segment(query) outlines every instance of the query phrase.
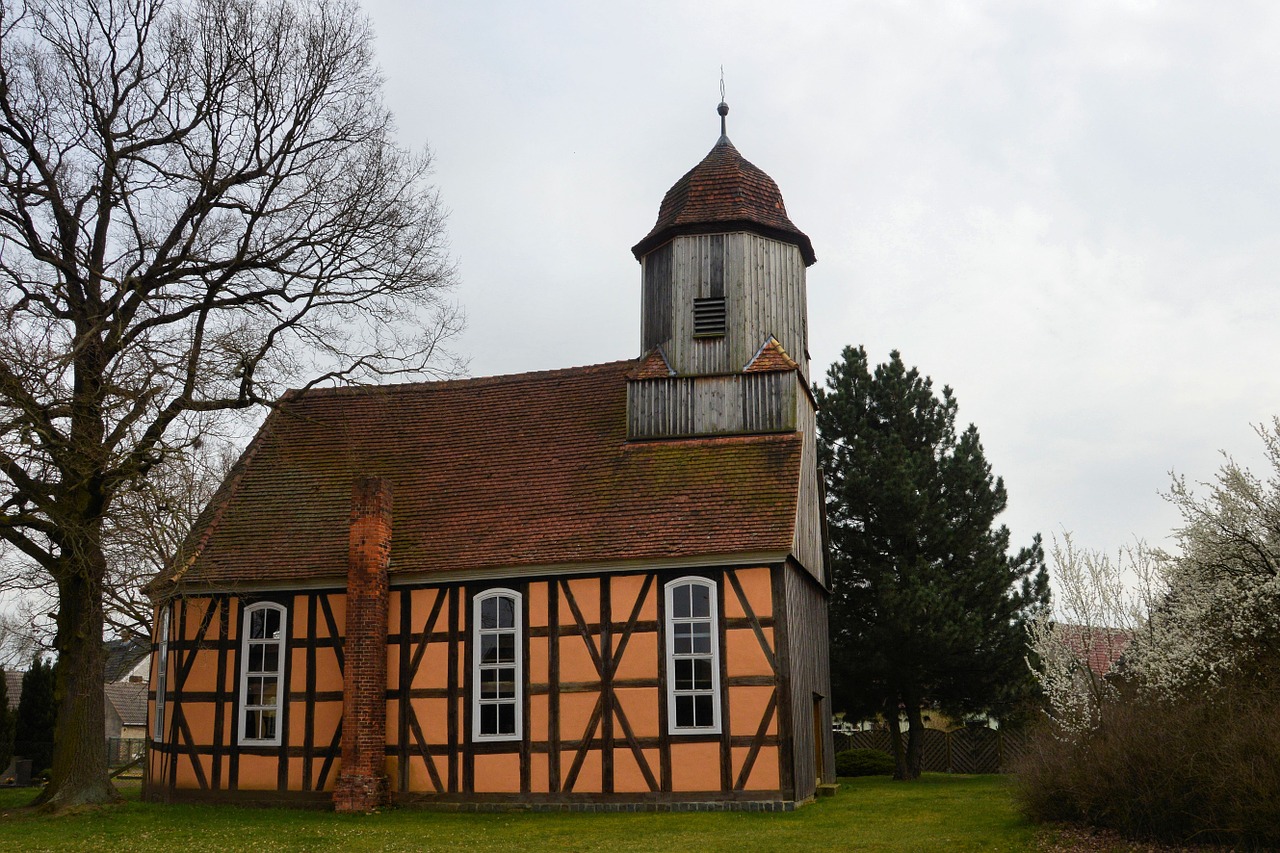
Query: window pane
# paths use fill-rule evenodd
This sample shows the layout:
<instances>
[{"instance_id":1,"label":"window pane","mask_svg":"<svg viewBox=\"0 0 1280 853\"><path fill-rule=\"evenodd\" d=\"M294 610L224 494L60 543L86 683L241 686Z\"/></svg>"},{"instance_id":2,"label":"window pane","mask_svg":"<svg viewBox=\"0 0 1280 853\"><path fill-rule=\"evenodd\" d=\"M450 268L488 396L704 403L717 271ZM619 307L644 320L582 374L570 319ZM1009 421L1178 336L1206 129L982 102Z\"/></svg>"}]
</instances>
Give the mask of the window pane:
<instances>
[{"instance_id":1,"label":"window pane","mask_svg":"<svg viewBox=\"0 0 1280 853\"><path fill-rule=\"evenodd\" d=\"M264 628L265 611L261 610L257 610L251 614L250 631L250 639L261 639L265 637Z\"/></svg>"},{"instance_id":2,"label":"window pane","mask_svg":"<svg viewBox=\"0 0 1280 853\"><path fill-rule=\"evenodd\" d=\"M498 605L498 627L503 628L514 628L515 624L515 602L513 598L503 596L497 599Z\"/></svg>"},{"instance_id":3,"label":"window pane","mask_svg":"<svg viewBox=\"0 0 1280 853\"><path fill-rule=\"evenodd\" d=\"M674 652L676 655L689 654L693 651L691 638L693 625L688 624L674 624Z\"/></svg>"},{"instance_id":4,"label":"window pane","mask_svg":"<svg viewBox=\"0 0 1280 853\"><path fill-rule=\"evenodd\" d=\"M498 636L491 634L483 634L480 639L481 641L481 663L494 663L498 662L497 650L498 640Z\"/></svg>"},{"instance_id":5,"label":"window pane","mask_svg":"<svg viewBox=\"0 0 1280 853\"><path fill-rule=\"evenodd\" d=\"M481 608L481 629L492 629L498 627L497 604L497 599L493 598L482 599Z\"/></svg>"},{"instance_id":6,"label":"window pane","mask_svg":"<svg viewBox=\"0 0 1280 853\"><path fill-rule=\"evenodd\" d=\"M480 694L481 698L485 699L498 698L498 674L496 670L489 669L481 670L480 677L481 677Z\"/></svg>"},{"instance_id":7,"label":"window pane","mask_svg":"<svg viewBox=\"0 0 1280 853\"><path fill-rule=\"evenodd\" d=\"M710 695L697 695L690 698L694 701L696 722L694 723L698 727L709 727L713 725L712 712L713 697Z\"/></svg>"},{"instance_id":8,"label":"window pane","mask_svg":"<svg viewBox=\"0 0 1280 853\"><path fill-rule=\"evenodd\" d=\"M690 618L690 591L691 585L686 584L675 588L673 591L673 614L674 618Z\"/></svg>"},{"instance_id":9,"label":"window pane","mask_svg":"<svg viewBox=\"0 0 1280 853\"><path fill-rule=\"evenodd\" d=\"M249 653L248 672L262 672L263 668L264 646L258 643L250 643L248 649Z\"/></svg>"},{"instance_id":10,"label":"window pane","mask_svg":"<svg viewBox=\"0 0 1280 853\"><path fill-rule=\"evenodd\" d=\"M278 688L278 679L273 677L265 677L261 679L262 683L262 699L261 704L269 706L278 706L277 694Z\"/></svg>"},{"instance_id":11,"label":"window pane","mask_svg":"<svg viewBox=\"0 0 1280 853\"><path fill-rule=\"evenodd\" d=\"M264 656L263 657L262 672L279 672L279 646L275 643L263 647Z\"/></svg>"},{"instance_id":12,"label":"window pane","mask_svg":"<svg viewBox=\"0 0 1280 853\"><path fill-rule=\"evenodd\" d=\"M516 733L515 724L515 707L514 703L503 703L497 706L499 714L498 731L501 734L512 735Z\"/></svg>"},{"instance_id":13,"label":"window pane","mask_svg":"<svg viewBox=\"0 0 1280 853\"><path fill-rule=\"evenodd\" d=\"M247 695L245 699L246 704L250 706L261 705L262 687L262 677L251 677L247 679Z\"/></svg>"},{"instance_id":14,"label":"window pane","mask_svg":"<svg viewBox=\"0 0 1280 853\"><path fill-rule=\"evenodd\" d=\"M515 698L515 668L501 668L496 671L498 682L498 695L502 698Z\"/></svg>"},{"instance_id":15,"label":"window pane","mask_svg":"<svg viewBox=\"0 0 1280 853\"><path fill-rule=\"evenodd\" d=\"M709 588L702 585L690 585L692 596L692 616L706 618L710 617L709 593Z\"/></svg>"},{"instance_id":16,"label":"window pane","mask_svg":"<svg viewBox=\"0 0 1280 853\"><path fill-rule=\"evenodd\" d=\"M708 654L711 652L710 629L709 623L696 623L691 626L693 634L692 645L692 652L702 654Z\"/></svg>"},{"instance_id":17,"label":"window pane","mask_svg":"<svg viewBox=\"0 0 1280 853\"><path fill-rule=\"evenodd\" d=\"M498 644L498 650L497 661L503 663L515 663L515 638L514 633L505 633L497 636Z\"/></svg>"},{"instance_id":18,"label":"window pane","mask_svg":"<svg viewBox=\"0 0 1280 853\"><path fill-rule=\"evenodd\" d=\"M692 666L691 680L693 681L692 689L703 690L710 690L713 688L711 658L696 658L689 661Z\"/></svg>"},{"instance_id":19,"label":"window pane","mask_svg":"<svg viewBox=\"0 0 1280 853\"><path fill-rule=\"evenodd\" d=\"M260 722L261 711L250 710L245 713L245 730L243 734L244 738L250 738L254 739L259 738Z\"/></svg>"},{"instance_id":20,"label":"window pane","mask_svg":"<svg viewBox=\"0 0 1280 853\"><path fill-rule=\"evenodd\" d=\"M675 726L679 727L690 727L694 725L693 696L677 696L675 700L676 714Z\"/></svg>"},{"instance_id":21,"label":"window pane","mask_svg":"<svg viewBox=\"0 0 1280 853\"><path fill-rule=\"evenodd\" d=\"M480 731L482 735L489 735L498 734L498 706L493 704L480 705Z\"/></svg>"},{"instance_id":22,"label":"window pane","mask_svg":"<svg viewBox=\"0 0 1280 853\"><path fill-rule=\"evenodd\" d=\"M265 624L266 636L272 638L279 638L281 625L281 611L274 609L267 609L263 611L265 615Z\"/></svg>"},{"instance_id":23,"label":"window pane","mask_svg":"<svg viewBox=\"0 0 1280 853\"><path fill-rule=\"evenodd\" d=\"M264 739L271 739L275 737L276 727L276 711L272 710L265 710L261 712L261 737Z\"/></svg>"},{"instance_id":24,"label":"window pane","mask_svg":"<svg viewBox=\"0 0 1280 853\"><path fill-rule=\"evenodd\" d=\"M686 691L694 688L693 679L694 666L695 661L692 659L675 659L675 689L678 691Z\"/></svg>"}]
</instances>

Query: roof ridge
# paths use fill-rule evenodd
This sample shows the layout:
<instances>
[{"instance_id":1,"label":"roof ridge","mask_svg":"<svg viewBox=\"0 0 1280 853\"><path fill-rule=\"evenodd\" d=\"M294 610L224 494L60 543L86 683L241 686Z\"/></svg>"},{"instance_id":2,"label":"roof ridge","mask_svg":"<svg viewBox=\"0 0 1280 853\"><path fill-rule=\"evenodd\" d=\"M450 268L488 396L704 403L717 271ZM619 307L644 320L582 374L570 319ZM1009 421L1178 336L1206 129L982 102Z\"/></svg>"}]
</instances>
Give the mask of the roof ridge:
<instances>
[{"instance_id":1,"label":"roof ridge","mask_svg":"<svg viewBox=\"0 0 1280 853\"><path fill-rule=\"evenodd\" d=\"M290 402L319 397L336 396L357 396L382 392L402 392L440 388L481 387L488 385L498 385L520 380L531 380L597 372L603 373L609 370L635 365L634 358L594 364L516 373L499 374L486 376L394 383L374 385L316 387L307 389L292 389L285 394Z\"/></svg>"}]
</instances>

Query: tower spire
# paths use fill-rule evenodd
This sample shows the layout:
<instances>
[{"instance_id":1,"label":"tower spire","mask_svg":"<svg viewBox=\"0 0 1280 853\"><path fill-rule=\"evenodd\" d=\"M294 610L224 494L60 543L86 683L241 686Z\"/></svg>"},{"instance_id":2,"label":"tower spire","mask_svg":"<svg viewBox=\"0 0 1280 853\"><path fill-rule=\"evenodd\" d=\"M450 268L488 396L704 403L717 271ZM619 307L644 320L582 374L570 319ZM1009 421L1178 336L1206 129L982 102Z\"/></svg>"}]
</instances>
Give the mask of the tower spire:
<instances>
[{"instance_id":1,"label":"tower spire","mask_svg":"<svg viewBox=\"0 0 1280 853\"><path fill-rule=\"evenodd\" d=\"M723 66L721 66L721 72L720 87L721 99L716 111L720 114L721 130L721 139L727 140L726 118L729 111L725 98L725 87Z\"/></svg>"}]
</instances>

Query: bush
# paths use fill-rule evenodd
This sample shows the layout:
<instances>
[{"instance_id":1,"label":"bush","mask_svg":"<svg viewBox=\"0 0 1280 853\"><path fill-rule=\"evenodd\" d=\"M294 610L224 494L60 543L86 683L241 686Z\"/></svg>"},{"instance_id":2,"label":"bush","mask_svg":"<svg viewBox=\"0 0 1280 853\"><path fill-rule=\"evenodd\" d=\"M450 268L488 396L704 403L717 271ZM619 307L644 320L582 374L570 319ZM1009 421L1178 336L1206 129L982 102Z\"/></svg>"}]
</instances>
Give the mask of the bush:
<instances>
[{"instance_id":1,"label":"bush","mask_svg":"<svg viewBox=\"0 0 1280 853\"><path fill-rule=\"evenodd\" d=\"M1167 705L1153 700L1117 699L1104 706L1101 725L1091 733L1072 740L1045 728L1034 734L1017 769L1016 795L1028 817L1039 820L1071 821L1114 830L1130 838L1174 844L1213 842L1250 847L1280 846L1280 737L1280 697L1242 689Z\"/></svg>"},{"instance_id":2,"label":"bush","mask_svg":"<svg viewBox=\"0 0 1280 853\"><path fill-rule=\"evenodd\" d=\"M892 775L894 768L894 760L892 756L879 750L871 749L850 749L837 753L835 763L837 776L852 777L859 776Z\"/></svg>"}]
</instances>

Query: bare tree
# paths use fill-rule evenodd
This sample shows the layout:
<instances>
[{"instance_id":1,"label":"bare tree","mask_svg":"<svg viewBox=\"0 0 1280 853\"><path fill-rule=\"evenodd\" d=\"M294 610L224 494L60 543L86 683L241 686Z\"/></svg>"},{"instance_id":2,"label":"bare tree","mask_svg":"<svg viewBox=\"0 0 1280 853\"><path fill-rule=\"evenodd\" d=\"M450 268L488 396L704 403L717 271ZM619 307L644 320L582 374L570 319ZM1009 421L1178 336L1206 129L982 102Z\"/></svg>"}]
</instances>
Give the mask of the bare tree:
<instances>
[{"instance_id":1,"label":"bare tree","mask_svg":"<svg viewBox=\"0 0 1280 853\"><path fill-rule=\"evenodd\" d=\"M106 550L113 514L158 466L197 443L217 412L271 403L291 383L371 381L389 375L448 372L444 343L459 329L460 317L443 298L454 277L444 243L443 210L428 181L429 156L399 149L381 94L367 19L345 0L0 0L0 449L0 537L41 568L56 593L59 717L52 780L41 799L55 807L114 799L101 742L104 605L110 580Z\"/></svg>"}]
</instances>

